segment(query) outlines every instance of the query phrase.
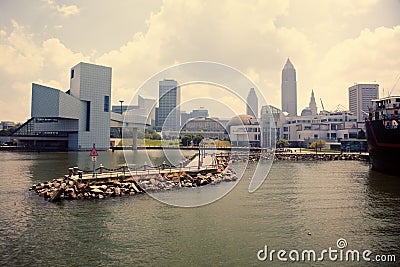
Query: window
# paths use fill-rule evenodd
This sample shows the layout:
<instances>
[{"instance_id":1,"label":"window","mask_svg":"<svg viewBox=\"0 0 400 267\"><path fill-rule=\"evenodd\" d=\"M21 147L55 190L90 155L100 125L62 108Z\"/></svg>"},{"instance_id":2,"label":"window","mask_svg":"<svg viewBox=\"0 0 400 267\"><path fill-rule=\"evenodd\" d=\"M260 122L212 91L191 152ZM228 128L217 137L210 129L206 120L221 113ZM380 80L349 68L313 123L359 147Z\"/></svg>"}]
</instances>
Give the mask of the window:
<instances>
[{"instance_id":1,"label":"window","mask_svg":"<svg viewBox=\"0 0 400 267\"><path fill-rule=\"evenodd\" d=\"M87 101L86 104L86 131L90 131L90 114L91 104L90 106L91 102L89 101Z\"/></svg>"},{"instance_id":2,"label":"window","mask_svg":"<svg viewBox=\"0 0 400 267\"><path fill-rule=\"evenodd\" d=\"M74 78L74 69L71 69L71 79Z\"/></svg>"},{"instance_id":3,"label":"window","mask_svg":"<svg viewBox=\"0 0 400 267\"><path fill-rule=\"evenodd\" d=\"M109 103L110 105L109 100L109 96L104 96L104 112L109 112Z\"/></svg>"}]
</instances>

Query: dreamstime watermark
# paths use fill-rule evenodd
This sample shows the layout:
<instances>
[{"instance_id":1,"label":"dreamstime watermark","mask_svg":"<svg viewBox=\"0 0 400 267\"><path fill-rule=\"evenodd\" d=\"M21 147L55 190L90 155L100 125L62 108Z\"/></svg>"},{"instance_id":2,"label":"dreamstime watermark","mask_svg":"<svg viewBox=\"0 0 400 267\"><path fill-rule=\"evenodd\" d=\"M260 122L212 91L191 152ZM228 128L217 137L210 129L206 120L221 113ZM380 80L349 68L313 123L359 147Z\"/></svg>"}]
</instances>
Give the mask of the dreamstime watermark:
<instances>
[{"instance_id":1,"label":"dreamstime watermark","mask_svg":"<svg viewBox=\"0 0 400 267\"><path fill-rule=\"evenodd\" d=\"M317 251L313 249L304 249L300 250L296 249L289 250L279 249L281 250L271 249L266 245L262 249L257 252L257 259L260 261L277 261L286 262L290 261L295 262L316 262L328 260L328 261L343 262L358 262L362 261L369 262L396 262L396 255L392 254L374 254L371 250L365 249L361 250L353 249L346 249L348 245L346 239L339 238L336 243L336 247L331 247Z\"/></svg>"}]
</instances>

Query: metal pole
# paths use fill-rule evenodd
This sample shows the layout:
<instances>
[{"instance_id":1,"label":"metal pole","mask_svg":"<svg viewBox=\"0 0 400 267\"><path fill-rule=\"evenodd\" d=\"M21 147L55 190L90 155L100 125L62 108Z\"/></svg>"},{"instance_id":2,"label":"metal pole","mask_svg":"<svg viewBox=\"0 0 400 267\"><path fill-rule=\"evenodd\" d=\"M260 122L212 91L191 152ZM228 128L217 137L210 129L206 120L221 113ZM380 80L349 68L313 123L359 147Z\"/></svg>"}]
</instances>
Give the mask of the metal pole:
<instances>
[{"instance_id":1,"label":"metal pole","mask_svg":"<svg viewBox=\"0 0 400 267\"><path fill-rule=\"evenodd\" d=\"M95 176L95 163L96 163L93 159L93 173L92 177L94 178Z\"/></svg>"}]
</instances>

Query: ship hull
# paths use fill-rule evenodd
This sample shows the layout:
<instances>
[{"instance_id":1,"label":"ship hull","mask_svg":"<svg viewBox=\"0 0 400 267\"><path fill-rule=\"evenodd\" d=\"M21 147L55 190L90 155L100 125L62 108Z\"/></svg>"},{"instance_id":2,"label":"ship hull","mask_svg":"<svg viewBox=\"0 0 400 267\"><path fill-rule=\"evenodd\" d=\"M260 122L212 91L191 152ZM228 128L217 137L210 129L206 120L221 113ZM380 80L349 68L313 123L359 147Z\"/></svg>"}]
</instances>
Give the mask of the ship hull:
<instances>
[{"instance_id":1,"label":"ship hull","mask_svg":"<svg viewBox=\"0 0 400 267\"><path fill-rule=\"evenodd\" d=\"M381 120L374 121L366 121L366 129L368 145L368 150L372 169L385 173L393 175L400 176L400 126L394 129L390 129L386 128Z\"/></svg>"}]
</instances>

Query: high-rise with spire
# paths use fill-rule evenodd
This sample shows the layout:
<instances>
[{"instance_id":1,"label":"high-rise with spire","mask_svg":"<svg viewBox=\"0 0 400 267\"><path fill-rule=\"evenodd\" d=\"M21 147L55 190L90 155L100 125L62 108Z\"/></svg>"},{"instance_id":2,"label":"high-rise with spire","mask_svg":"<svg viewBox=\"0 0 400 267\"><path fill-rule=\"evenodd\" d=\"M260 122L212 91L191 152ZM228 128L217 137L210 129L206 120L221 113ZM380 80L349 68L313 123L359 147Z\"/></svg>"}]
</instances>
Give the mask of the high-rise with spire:
<instances>
[{"instance_id":1,"label":"high-rise with spire","mask_svg":"<svg viewBox=\"0 0 400 267\"><path fill-rule=\"evenodd\" d=\"M297 116L297 88L296 75L296 71L294 67L289 58L288 58L284 67L282 71L282 79L281 90L282 94L281 97L282 108L282 112L286 112L293 116Z\"/></svg>"},{"instance_id":2,"label":"high-rise with spire","mask_svg":"<svg viewBox=\"0 0 400 267\"><path fill-rule=\"evenodd\" d=\"M313 90L312 90L309 106L309 107L311 111L312 115L317 115L317 108L315 99Z\"/></svg>"},{"instance_id":3,"label":"high-rise with spire","mask_svg":"<svg viewBox=\"0 0 400 267\"><path fill-rule=\"evenodd\" d=\"M254 89L255 88L251 88L248 94L246 101L246 114L249 115L253 116L254 118L258 118L258 98Z\"/></svg>"}]
</instances>

